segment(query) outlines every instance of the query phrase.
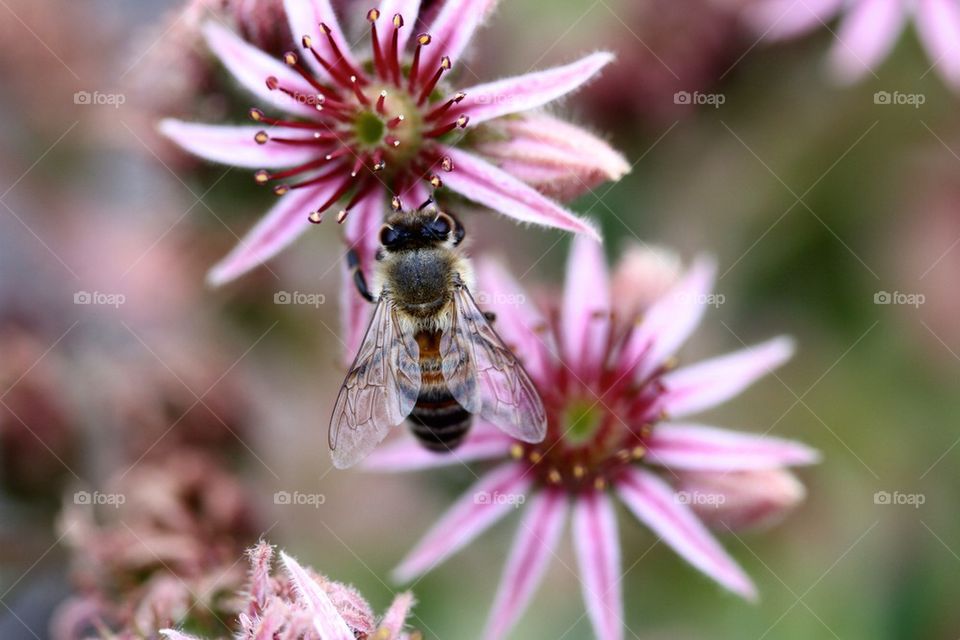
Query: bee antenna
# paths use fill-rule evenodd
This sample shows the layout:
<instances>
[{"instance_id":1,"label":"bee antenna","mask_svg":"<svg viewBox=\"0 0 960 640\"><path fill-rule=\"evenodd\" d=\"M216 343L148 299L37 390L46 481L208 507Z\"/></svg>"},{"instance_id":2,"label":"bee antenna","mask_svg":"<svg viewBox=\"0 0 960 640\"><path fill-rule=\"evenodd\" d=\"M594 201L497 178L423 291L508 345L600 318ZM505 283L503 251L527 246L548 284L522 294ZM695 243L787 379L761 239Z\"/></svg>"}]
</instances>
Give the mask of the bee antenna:
<instances>
[{"instance_id":1,"label":"bee antenna","mask_svg":"<svg viewBox=\"0 0 960 640\"><path fill-rule=\"evenodd\" d=\"M431 196L428 199L419 206L418 210L421 211L425 210L425 209L433 204L434 204L434 200Z\"/></svg>"}]
</instances>

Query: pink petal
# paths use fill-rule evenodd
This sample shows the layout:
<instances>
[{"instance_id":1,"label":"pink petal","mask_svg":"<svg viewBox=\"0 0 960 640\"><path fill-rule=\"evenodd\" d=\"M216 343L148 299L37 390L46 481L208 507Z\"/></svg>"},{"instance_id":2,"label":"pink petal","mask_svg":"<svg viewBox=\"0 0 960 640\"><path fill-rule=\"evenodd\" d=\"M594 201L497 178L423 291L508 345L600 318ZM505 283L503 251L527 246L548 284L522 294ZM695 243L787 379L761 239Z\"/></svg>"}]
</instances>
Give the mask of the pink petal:
<instances>
[{"instance_id":1,"label":"pink petal","mask_svg":"<svg viewBox=\"0 0 960 640\"><path fill-rule=\"evenodd\" d=\"M427 450L410 433L405 433L377 448L361 463L361 469L377 472L395 472L418 471L431 468L443 467L496 458L502 459L507 456L514 441L499 430L491 425L479 421L473 427L463 443L450 453L437 453Z\"/></svg>"},{"instance_id":2,"label":"pink petal","mask_svg":"<svg viewBox=\"0 0 960 640\"><path fill-rule=\"evenodd\" d=\"M662 407L671 417L680 417L693 414L718 405L737 395L760 378L767 375L790 359L794 351L794 342L788 337L779 337L757 345L729 354L696 363L665 374L661 379L666 389L661 399Z\"/></svg>"},{"instance_id":3,"label":"pink petal","mask_svg":"<svg viewBox=\"0 0 960 640\"><path fill-rule=\"evenodd\" d=\"M396 194L400 199L405 209L413 209L418 208L429 199L433 196L427 187L425 182L421 180L417 181L405 187Z\"/></svg>"},{"instance_id":4,"label":"pink petal","mask_svg":"<svg viewBox=\"0 0 960 640\"><path fill-rule=\"evenodd\" d=\"M173 119L165 119L159 123L159 131L189 152L208 160L239 167L254 168L276 168L287 167L303 163L317 157L316 150L296 145L278 144L259 144L253 139L256 133L267 129L261 126L242 126L210 125L186 122ZM287 128L275 127L268 130L270 135L296 137L299 131Z\"/></svg>"},{"instance_id":5,"label":"pink petal","mask_svg":"<svg viewBox=\"0 0 960 640\"><path fill-rule=\"evenodd\" d=\"M326 200L340 184L335 182L332 186L328 185L311 188L296 189L281 197L270 211L240 240L238 245L208 273L207 282L213 286L218 286L232 280L274 256L290 244L310 227L308 216L311 209Z\"/></svg>"},{"instance_id":6,"label":"pink petal","mask_svg":"<svg viewBox=\"0 0 960 640\"><path fill-rule=\"evenodd\" d=\"M806 491L802 483L791 473L782 469L727 472L680 472L677 484L678 496L682 492L697 516L707 525L722 530L727 527L735 531L764 529L778 523L805 498Z\"/></svg>"},{"instance_id":7,"label":"pink petal","mask_svg":"<svg viewBox=\"0 0 960 640\"><path fill-rule=\"evenodd\" d=\"M730 471L778 468L784 466L812 464L818 462L820 457L817 451L800 443L778 438L732 431L714 427L691 424L659 423L653 431L647 445L649 452L647 461L674 469L702 471Z\"/></svg>"},{"instance_id":8,"label":"pink petal","mask_svg":"<svg viewBox=\"0 0 960 640\"><path fill-rule=\"evenodd\" d=\"M590 223L545 197L532 188L473 154L445 146L443 153L453 160L456 169L443 176L444 183L452 190L472 200L517 220L585 234L600 242L600 235L596 228Z\"/></svg>"},{"instance_id":9,"label":"pink petal","mask_svg":"<svg viewBox=\"0 0 960 640\"><path fill-rule=\"evenodd\" d=\"M718 543L690 509L664 481L647 471L632 469L626 472L617 486L617 494L635 516L653 530L662 540L696 568L729 590L749 600L755 600L757 595L752 581Z\"/></svg>"},{"instance_id":10,"label":"pink petal","mask_svg":"<svg viewBox=\"0 0 960 640\"><path fill-rule=\"evenodd\" d=\"M423 59L423 68L432 73L440 64L441 56L449 56L455 65L481 23L498 4L498 0L448 0L443 6L433 21L428 31L433 39Z\"/></svg>"},{"instance_id":11,"label":"pink petal","mask_svg":"<svg viewBox=\"0 0 960 640\"><path fill-rule=\"evenodd\" d=\"M348 248L356 249L360 264L360 269L365 276L368 287L374 287L374 269L376 253L379 247L379 232L384 220L385 204L385 193L379 188L372 191L353 207L345 223L344 235ZM348 364L352 361L357 352L368 325L374 306L361 296L355 285L353 272L345 257L341 262L341 273L343 282L340 293L341 299L341 321L345 341L344 355ZM370 291L376 296L378 292Z\"/></svg>"},{"instance_id":12,"label":"pink petal","mask_svg":"<svg viewBox=\"0 0 960 640\"><path fill-rule=\"evenodd\" d=\"M406 623L406 620L414 603L414 598L411 592L404 592L396 596L380 623L379 629L386 629L389 634L386 638L398 638ZM374 634L374 638L380 637Z\"/></svg>"},{"instance_id":13,"label":"pink petal","mask_svg":"<svg viewBox=\"0 0 960 640\"><path fill-rule=\"evenodd\" d=\"M527 606L533 594L541 582L550 558L554 555L567 515L567 505L565 496L561 491L548 491L535 495L527 506L503 573L483 637L493 640L505 637Z\"/></svg>"},{"instance_id":14,"label":"pink petal","mask_svg":"<svg viewBox=\"0 0 960 640\"><path fill-rule=\"evenodd\" d=\"M545 319L532 299L501 262L491 259L480 259L477 264L477 289L475 296L482 309L496 313L495 328L505 343L517 356L534 381L545 381L552 361L556 359L556 346Z\"/></svg>"},{"instance_id":15,"label":"pink petal","mask_svg":"<svg viewBox=\"0 0 960 640\"><path fill-rule=\"evenodd\" d=\"M377 25L379 38L382 50L388 53L391 49L393 35L395 31L392 21L394 16L398 14L403 18L404 22L398 33L398 50L402 57L406 44L411 36L425 31L418 26L417 21L420 10L420 0L383 0L378 4L382 17Z\"/></svg>"},{"instance_id":16,"label":"pink petal","mask_svg":"<svg viewBox=\"0 0 960 640\"><path fill-rule=\"evenodd\" d=\"M303 35L309 35L313 40L313 47L330 63L335 66L341 60L333 52L326 35L321 33L320 24L324 23L328 26L344 60L354 69L359 68L350 50L350 42L345 36L329 0L283 0L293 38L299 44ZM314 72L324 79L331 77L307 50L302 56L308 63Z\"/></svg>"},{"instance_id":17,"label":"pink petal","mask_svg":"<svg viewBox=\"0 0 960 640\"><path fill-rule=\"evenodd\" d=\"M279 90L271 91L266 84L267 77L277 77L281 85L297 92L315 96L316 91L295 71L281 61L274 58L246 42L234 33L217 23L208 21L203 28L203 32L209 47L241 85L265 102L283 111L294 113L307 117L313 117L317 112L313 106L293 99Z\"/></svg>"},{"instance_id":18,"label":"pink petal","mask_svg":"<svg viewBox=\"0 0 960 640\"><path fill-rule=\"evenodd\" d=\"M534 109L550 102L578 88L593 77L605 66L614 59L613 53L599 52L587 56L576 62L567 65L514 77L468 88L463 90L467 97L462 102L459 108L469 115L471 124L477 124L506 115Z\"/></svg>"},{"instance_id":19,"label":"pink petal","mask_svg":"<svg viewBox=\"0 0 960 640\"><path fill-rule=\"evenodd\" d=\"M610 327L610 308L609 277L602 245L582 236L575 236L567 262L565 285L561 310L561 336L566 362L583 378L599 373L602 366Z\"/></svg>"},{"instance_id":20,"label":"pink petal","mask_svg":"<svg viewBox=\"0 0 960 640\"><path fill-rule=\"evenodd\" d=\"M394 579L399 582L406 582L419 575L425 573L465 546L491 526L517 507L519 502L528 490L532 482L521 465L513 463L507 463L489 472L471 487L439 520L393 572Z\"/></svg>"},{"instance_id":21,"label":"pink petal","mask_svg":"<svg viewBox=\"0 0 960 640\"><path fill-rule=\"evenodd\" d=\"M812 30L824 28L826 23L834 17L843 5L843 0L767 0L748 5L746 12L747 23L758 33L768 40L777 40L795 37Z\"/></svg>"},{"instance_id":22,"label":"pink petal","mask_svg":"<svg viewBox=\"0 0 960 640\"><path fill-rule=\"evenodd\" d=\"M504 139L496 139L479 143L476 148L479 154L494 161L500 168L548 196L563 201L572 200L606 181L616 181L631 170L626 158L606 142L583 128L543 113L530 113L514 118L505 118L496 123L498 133L502 133Z\"/></svg>"},{"instance_id":23,"label":"pink petal","mask_svg":"<svg viewBox=\"0 0 960 640\"><path fill-rule=\"evenodd\" d=\"M956 89L960 89L960 8L953 0L919 0L916 13L916 21L921 40L929 57L940 75Z\"/></svg>"},{"instance_id":24,"label":"pink petal","mask_svg":"<svg viewBox=\"0 0 960 640\"><path fill-rule=\"evenodd\" d=\"M281 551L281 559L288 574L299 602L312 614L315 628L323 640L355 640L355 636L337 610L327 593L315 579L311 577L301 565L293 558Z\"/></svg>"},{"instance_id":25,"label":"pink petal","mask_svg":"<svg viewBox=\"0 0 960 640\"><path fill-rule=\"evenodd\" d=\"M861 0L854 4L842 21L830 53L829 63L834 74L841 82L853 82L874 71L891 50L902 28L906 17L902 0Z\"/></svg>"},{"instance_id":26,"label":"pink petal","mask_svg":"<svg viewBox=\"0 0 960 640\"><path fill-rule=\"evenodd\" d=\"M168 640L199 640L199 638L195 636L187 635L173 629L162 629L158 632L161 634Z\"/></svg>"},{"instance_id":27,"label":"pink petal","mask_svg":"<svg viewBox=\"0 0 960 640\"><path fill-rule=\"evenodd\" d=\"M696 260L682 280L648 310L641 323L629 336L621 354L621 366L628 368L636 367L635 379L643 379L663 364L666 359L675 354L699 323L706 308L714 282L715 262L702 256Z\"/></svg>"},{"instance_id":28,"label":"pink petal","mask_svg":"<svg viewBox=\"0 0 960 640\"><path fill-rule=\"evenodd\" d=\"M617 262L611 278L611 297L614 303L614 313L625 319L639 318L654 303L665 296L680 279L684 270L682 261L679 255L673 251L659 246L633 241L624 248Z\"/></svg>"},{"instance_id":29,"label":"pink petal","mask_svg":"<svg viewBox=\"0 0 960 640\"><path fill-rule=\"evenodd\" d=\"M597 637L607 640L623 639L624 618L621 585L621 560L616 520L612 502L607 493L598 491L585 494L576 500L573 513L573 536L581 581L582 591L588 613Z\"/></svg>"}]
</instances>

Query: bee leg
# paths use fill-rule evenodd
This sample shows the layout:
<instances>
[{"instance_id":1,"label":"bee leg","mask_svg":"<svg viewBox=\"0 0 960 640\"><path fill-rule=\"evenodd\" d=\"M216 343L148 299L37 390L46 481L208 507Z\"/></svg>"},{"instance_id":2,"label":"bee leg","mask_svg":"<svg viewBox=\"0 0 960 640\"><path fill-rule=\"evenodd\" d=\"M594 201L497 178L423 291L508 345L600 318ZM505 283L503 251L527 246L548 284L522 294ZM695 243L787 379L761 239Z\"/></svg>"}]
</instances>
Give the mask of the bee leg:
<instances>
[{"instance_id":1,"label":"bee leg","mask_svg":"<svg viewBox=\"0 0 960 640\"><path fill-rule=\"evenodd\" d=\"M490 323L494 323L496 320L496 315L494 312L490 311L484 311L483 314L486 320Z\"/></svg>"},{"instance_id":2,"label":"bee leg","mask_svg":"<svg viewBox=\"0 0 960 640\"><path fill-rule=\"evenodd\" d=\"M360 295L369 302L374 302L374 298L369 289L365 276L360 268L360 259L355 249L350 249L347 254L347 258L348 268L352 270L354 283Z\"/></svg>"}]
</instances>

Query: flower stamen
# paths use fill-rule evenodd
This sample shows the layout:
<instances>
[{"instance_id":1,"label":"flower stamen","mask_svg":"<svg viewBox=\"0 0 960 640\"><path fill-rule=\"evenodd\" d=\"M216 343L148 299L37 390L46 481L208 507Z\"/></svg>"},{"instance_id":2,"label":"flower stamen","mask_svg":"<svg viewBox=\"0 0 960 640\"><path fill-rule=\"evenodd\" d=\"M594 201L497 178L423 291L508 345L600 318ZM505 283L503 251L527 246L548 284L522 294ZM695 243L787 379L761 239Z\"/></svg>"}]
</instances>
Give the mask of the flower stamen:
<instances>
[{"instance_id":1,"label":"flower stamen","mask_svg":"<svg viewBox=\"0 0 960 640\"><path fill-rule=\"evenodd\" d=\"M380 11L374 8L369 10L367 14L367 19L371 24L371 37L374 60L374 66L378 76L386 80L386 67L384 60L376 25L376 21L380 18Z\"/></svg>"},{"instance_id":2,"label":"flower stamen","mask_svg":"<svg viewBox=\"0 0 960 640\"><path fill-rule=\"evenodd\" d=\"M399 31L405 25L402 16L398 13L393 16L394 31L391 42L390 63L393 75L394 83L399 87L401 82L399 48Z\"/></svg>"},{"instance_id":3,"label":"flower stamen","mask_svg":"<svg viewBox=\"0 0 960 640\"><path fill-rule=\"evenodd\" d=\"M352 67L343 54L338 45L329 26L322 22L319 24L321 32L327 37L331 49L336 59L335 66L340 67L345 71L344 76L348 77L352 75L357 76L360 82L364 87L367 83L365 77L357 70Z\"/></svg>"},{"instance_id":4,"label":"flower stamen","mask_svg":"<svg viewBox=\"0 0 960 640\"><path fill-rule=\"evenodd\" d=\"M437 119L446 113L454 104L458 104L466 97L466 93L462 92L459 92L439 106L429 112L425 119L429 121Z\"/></svg>"},{"instance_id":5,"label":"flower stamen","mask_svg":"<svg viewBox=\"0 0 960 640\"><path fill-rule=\"evenodd\" d=\"M424 104L435 88L444 72L452 68L452 62L448 56L443 56L441 59L441 64L430 80L424 86L419 96L417 103L418 107Z\"/></svg>"},{"instance_id":6,"label":"flower stamen","mask_svg":"<svg viewBox=\"0 0 960 640\"><path fill-rule=\"evenodd\" d=\"M408 91L412 92L416 87L418 78L422 47L429 45L432 39L428 33L423 33L417 36L417 45L414 54L408 78Z\"/></svg>"},{"instance_id":7,"label":"flower stamen","mask_svg":"<svg viewBox=\"0 0 960 640\"><path fill-rule=\"evenodd\" d=\"M456 120L445 125L443 125L425 133L424 136L430 138L437 138L442 136L457 128L464 129L469 122L469 116L465 115L460 115Z\"/></svg>"}]
</instances>

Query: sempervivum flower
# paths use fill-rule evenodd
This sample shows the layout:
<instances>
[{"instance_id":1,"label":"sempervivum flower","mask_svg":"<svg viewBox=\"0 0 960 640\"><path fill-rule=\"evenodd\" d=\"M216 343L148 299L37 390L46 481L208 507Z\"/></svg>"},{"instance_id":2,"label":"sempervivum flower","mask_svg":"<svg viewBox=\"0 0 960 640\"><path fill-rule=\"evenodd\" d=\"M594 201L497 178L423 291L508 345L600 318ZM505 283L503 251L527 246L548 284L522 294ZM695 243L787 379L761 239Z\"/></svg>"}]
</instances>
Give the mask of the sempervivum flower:
<instances>
[{"instance_id":1,"label":"sempervivum flower","mask_svg":"<svg viewBox=\"0 0 960 640\"><path fill-rule=\"evenodd\" d=\"M615 497L689 563L728 589L750 600L756 596L753 583L708 531L694 509L724 507L727 499L739 501L727 515L733 523L752 524L794 504L803 493L756 489L751 502L749 486L769 481L760 471L785 474L784 466L814 463L818 454L806 446L782 439L739 433L686 421L686 417L726 401L791 356L793 344L783 336L745 350L674 370L670 359L697 324L710 297L714 267L702 259L641 315L630 311L636 301L611 299L609 278L600 246L577 238L568 265L566 289L558 309L539 310L530 305L506 270L492 263L479 264L479 295L496 314L496 328L521 358L542 395L548 417L548 434L539 445L513 441L492 427L480 424L464 445L448 456L431 455L406 437L373 453L365 465L372 469L398 471L453 464L471 460L502 460L450 509L397 568L396 577L403 582L421 574L460 549L521 503L525 512L488 623L487 638L503 637L519 616L539 582L572 509L572 533L587 610L598 637L609 640L623 637L620 554L614 507ZM670 270L669 264L645 286L635 286L635 295L642 300ZM739 482L721 483L728 474L742 474ZM625 283L630 277L619 273L612 280ZM633 256L628 265L644 262ZM711 487L704 479L717 479Z\"/></svg>"},{"instance_id":2,"label":"sempervivum flower","mask_svg":"<svg viewBox=\"0 0 960 640\"><path fill-rule=\"evenodd\" d=\"M152 638L157 627L189 621L194 627L222 633L238 611L231 594L243 585L244 573L237 560L262 529L250 505L254 499L236 477L224 469L219 459L183 448L161 459L145 458L107 484L110 493L99 494L110 499L98 501L89 493L76 493L59 520L63 542L71 551L72 578L79 593L62 604L51 621L51 637L57 640L76 640L89 637Z\"/></svg>"},{"instance_id":3,"label":"sempervivum flower","mask_svg":"<svg viewBox=\"0 0 960 640\"><path fill-rule=\"evenodd\" d=\"M840 81L853 82L874 71L893 48L907 21L912 18L932 66L950 86L960 91L960 4L955 0L828 0L803 1L785 0L761 0L748 9L747 18L757 31L770 39L781 39L796 36L823 26L836 15L843 14L829 58L831 69Z\"/></svg>"},{"instance_id":4,"label":"sempervivum flower","mask_svg":"<svg viewBox=\"0 0 960 640\"><path fill-rule=\"evenodd\" d=\"M504 118L542 106L580 87L612 59L610 53L596 53L564 66L456 91L447 79L481 21L496 4L495 0L449 0L440 7L426 32L417 32L420 0L386 0L366 14L370 30L369 57L353 52L328 0L287 0L285 4L292 32L301 39L303 52L288 51L277 61L214 22L203 28L210 47L242 85L270 106L290 115L277 119L257 108L249 110L255 126L215 126L165 120L160 130L186 149L209 160L258 169L254 179L283 197L226 258L211 271L210 281L224 283L278 253L313 223L321 222L329 209L340 203L336 218L342 224L354 208L376 207L378 225L392 195L419 205L433 189L444 183L449 189L518 220L599 236L593 227L527 184L561 181L569 186L549 190L558 196L583 191L606 179L617 179L629 169L624 159L598 138L576 128L576 154L571 153L569 136L549 128L570 126L548 120L512 125ZM481 141L500 140L501 146L488 150L490 161L461 147ZM513 161L528 165L519 178L494 163ZM477 127L465 140L464 128Z\"/></svg>"},{"instance_id":5,"label":"sempervivum flower","mask_svg":"<svg viewBox=\"0 0 960 640\"><path fill-rule=\"evenodd\" d=\"M281 552L281 560L286 573L278 576L271 575L273 548L262 541L248 552L251 562L251 575L244 593L246 601L238 622L238 638L252 640L355 640L359 638L375 638L379 640L407 640L420 637L418 632L404 631L405 621L414 602L409 592L398 595L381 620L377 622L369 605L359 593L351 587L328 579L299 564L293 557ZM160 632L169 640L199 640L195 637L173 629L165 629Z\"/></svg>"}]
</instances>

